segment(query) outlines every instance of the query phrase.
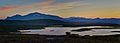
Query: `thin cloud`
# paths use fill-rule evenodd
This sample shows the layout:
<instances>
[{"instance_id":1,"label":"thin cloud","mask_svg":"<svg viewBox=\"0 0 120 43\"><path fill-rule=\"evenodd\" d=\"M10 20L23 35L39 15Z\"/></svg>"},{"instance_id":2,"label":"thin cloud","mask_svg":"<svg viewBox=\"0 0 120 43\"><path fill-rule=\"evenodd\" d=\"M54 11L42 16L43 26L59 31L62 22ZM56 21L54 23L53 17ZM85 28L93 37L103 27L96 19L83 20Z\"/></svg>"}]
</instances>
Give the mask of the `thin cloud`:
<instances>
[{"instance_id":1,"label":"thin cloud","mask_svg":"<svg viewBox=\"0 0 120 43\"><path fill-rule=\"evenodd\" d=\"M4 16L2 14L6 15L7 16L12 16L14 14L18 13L24 15L27 13L34 12L35 11L46 12L50 13L47 11L51 11L65 9L72 8L74 7L68 7L71 6L75 6L75 5L80 3L78 2L74 2L60 3L56 3L55 4L56 0L53 0L49 1L45 1L37 3L29 4L22 5L18 6L12 5L14 6L9 6L11 5L2 7L1 6L0 11L1 15L0 16Z\"/></svg>"},{"instance_id":2,"label":"thin cloud","mask_svg":"<svg viewBox=\"0 0 120 43\"><path fill-rule=\"evenodd\" d=\"M1 11L6 10L13 10L19 8L30 8L35 6L48 5L55 2L56 1L45 1L43 2L36 3L30 4L29 4L18 6L12 5L4 6L0 8Z\"/></svg>"},{"instance_id":3,"label":"thin cloud","mask_svg":"<svg viewBox=\"0 0 120 43\"><path fill-rule=\"evenodd\" d=\"M10 5L1 7L0 8L1 11L8 10L12 10L16 8L18 8L14 6L16 5Z\"/></svg>"}]
</instances>

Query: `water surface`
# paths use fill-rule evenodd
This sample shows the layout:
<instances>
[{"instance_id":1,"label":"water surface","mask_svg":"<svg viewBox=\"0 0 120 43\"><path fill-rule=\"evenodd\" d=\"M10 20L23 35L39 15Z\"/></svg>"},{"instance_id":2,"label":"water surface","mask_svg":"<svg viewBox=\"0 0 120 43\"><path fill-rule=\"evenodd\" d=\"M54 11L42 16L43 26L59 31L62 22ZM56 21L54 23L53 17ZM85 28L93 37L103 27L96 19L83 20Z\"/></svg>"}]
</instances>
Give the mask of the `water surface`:
<instances>
[{"instance_id":1,"label":"water surface","mask_svg":"<svg viewBox=\"0 0 120 43\"><path fill-rule=\"evenodd\" d=\"M120 31L120 29L105 29L102 27L105 27L110 28L107 26L89 26L87 27L45 27L45 29L41 29L27 30L19 30L22 31L31 31L29 32L22 32L22 34L34 34L47 35L66 35L66 32L71 32L71 34L78 34L82 36L87 35L92 35L90 36L95 35L111 35L120 34L119 32L110 32L113 31ZM88 31L76 32L78 31L72 31L70 30L83 29L84 28L102 28L104 29L92 29Z\"/></svg>"}]
</instances>

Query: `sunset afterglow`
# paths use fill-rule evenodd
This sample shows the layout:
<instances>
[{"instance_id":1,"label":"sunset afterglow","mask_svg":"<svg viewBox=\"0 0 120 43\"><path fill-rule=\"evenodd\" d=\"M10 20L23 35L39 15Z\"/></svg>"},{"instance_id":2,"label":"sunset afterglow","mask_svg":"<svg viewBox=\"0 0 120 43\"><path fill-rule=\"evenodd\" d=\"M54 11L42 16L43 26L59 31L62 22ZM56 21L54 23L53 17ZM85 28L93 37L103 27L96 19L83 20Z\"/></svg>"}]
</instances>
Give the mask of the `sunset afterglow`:
<instances>
[{"instance_id":1,"label":"sunset afterglow","mask_svg":"<svg viewBox=\"0 0 120 43\"><path fill-rule=\"evenodd\" d=\"M98 18L96 17L105 18L120 18L120 6L119 4L120 0L0 0L0 19L3 19L7 17L7 16L11 16L16 14L25 15L29 13L36 12L38 12L52 15L56 15L64 18L71 17L79 17L94 18Z\"/></svg>"}]
</instances>

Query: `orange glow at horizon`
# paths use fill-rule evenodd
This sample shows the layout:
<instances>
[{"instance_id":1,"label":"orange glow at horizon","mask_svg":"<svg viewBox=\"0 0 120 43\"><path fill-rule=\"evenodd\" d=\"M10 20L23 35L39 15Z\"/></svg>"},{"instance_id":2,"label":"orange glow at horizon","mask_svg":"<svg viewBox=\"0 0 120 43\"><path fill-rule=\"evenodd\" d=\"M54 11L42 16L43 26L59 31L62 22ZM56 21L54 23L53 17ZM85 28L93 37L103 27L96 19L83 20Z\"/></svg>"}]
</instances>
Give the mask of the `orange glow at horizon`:
<instances>
[{"instance_id":1,"label":"orange glow at horizon","mask_svg":"<svg viewBox=\"0 0 120 43\"><path fill-rule=\"evenodd\" d=\"M110 3L114 1L112 0L100 0L102 1L96 0L95 2L93 1L89 2L88 0L80 1L68 1L67 3L65 0L61 0L59 1L64 1L66 2L57 2L58 0L47 0L45 1L41 1L33 3L23 4L18 5L12 4L8 5L0 6L0 19L4 19L8 16L12 16L16 14L25 15L30 13L37 12L46 14L59 16L65 18L74 17L78 17L93 18L120 18L120 9L119 0L115 0L115 3ZM105 3L102 2L104 1Z\"/></svg>"}]
</instances>

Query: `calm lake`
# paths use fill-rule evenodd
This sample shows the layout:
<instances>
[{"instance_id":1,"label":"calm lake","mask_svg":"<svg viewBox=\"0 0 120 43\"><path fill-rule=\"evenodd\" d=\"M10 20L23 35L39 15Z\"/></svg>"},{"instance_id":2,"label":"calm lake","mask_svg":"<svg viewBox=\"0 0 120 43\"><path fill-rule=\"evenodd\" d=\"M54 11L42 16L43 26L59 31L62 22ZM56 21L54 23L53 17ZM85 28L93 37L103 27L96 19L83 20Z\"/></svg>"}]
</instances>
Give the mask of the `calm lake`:
<instances>
[{"instance_id":1,"label":"calm lake","mask_svg":"<svg viewBox=\"0 0 120 43\"><path fill-rule=\"evenodd\" d=\"M119 32L112 32L112 31L120 31L119 27L118 29L108 29L111 28L111 27L108 26L87 26L87 27L45 27L45 29L34 29L34 30L32 29L31 30L19 30L19 31L27 31L27 32L21 32L22 34L40 34L40 35L66 35L66 32L71 32L71 34L78 34L82 36L84 36L84 35L91 35L92 37L93 35L116 35L116 34L120 34ZM84 28L103 28L103 29L92 29L87 31L81 31L81 32L78 32L78 31L71 31L71 30L84 29ZM104 29L104 28L107 28L107 29ZM103 28L103 27L105 27Z\"/></svg>"}]
</instances>

